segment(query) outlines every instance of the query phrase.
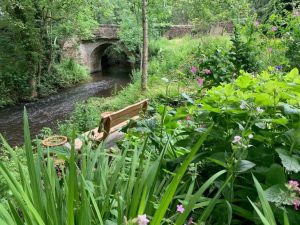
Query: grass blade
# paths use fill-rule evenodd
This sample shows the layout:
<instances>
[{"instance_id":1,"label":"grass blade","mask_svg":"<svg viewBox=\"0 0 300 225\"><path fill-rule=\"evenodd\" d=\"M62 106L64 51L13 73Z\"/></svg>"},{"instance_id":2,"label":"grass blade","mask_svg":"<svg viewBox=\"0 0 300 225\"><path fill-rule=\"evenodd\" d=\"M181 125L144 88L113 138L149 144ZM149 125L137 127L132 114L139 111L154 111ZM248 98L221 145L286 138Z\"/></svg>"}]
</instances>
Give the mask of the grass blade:
<instances>
[{"instance_id":1,"label":"grass blade","mask_svg":"<svg viewBox=\"0 0 300 225\"><path fill-rule=\"evenodd\" d=\"M250 199L248 199L255 210L256 212L259 216L261 220L264 225L271 225L267 219L263 214L257 207Z\"/></svg>"},{"instance_id":2,"label":"grass blade","mask_svg":"<svg viewBox=\"0 0 300 225\"><path fill-rule=\"evenodd\" d=\"M226 172L226 170L222 170L215 174L207 180L193 196L191 196L187 206L186 206L184 211L178 218L175 223L177 225L184 224L194 207L197 202L201 198L203 194L207 189L215 180Z\"/></svg>"},{"instance_id":3,"label":"grass blade","mask_svg":"<svg viewBox=\"0 0 300 225\"><path fill-rule=\"evenodd\" d=\"M206 139L212 128L213 124L212 124L202 136L194 146L190 152L180 168L178 170L175 176L170 184L167 188L165 193L160 203L158 208L155 213L151 223L153 225L161 224L161 222L174 195L177 188L189 165L193 159L193 158L203 143Z\"/></svg>"},{"instance_id":4,"label":"grass blade","mask_svg":"<svg viewBox=\"0 0 300 225\"><path fill-rule=\"evenodd\" d=\"M221 188L218 191L207 207L202 214L199 220L198 219L198 224L205 224L205 223L207 219L211 214L212 211L215 206L220 195L222 191L226 186L232 178L232 175L230 175L223 184Z\"/></svg>"},{"instance_id":5,"label":"grass blade","mask_svg":"<svg viewBox=\"0 0 300 225\"><path fill-rule=\"evenodd\" d=\"M253 176L252 174L255 185L255 186L257 190L260 201L263 209L264 215L267 220L270 224L271 225L276 225L276 223L275 218L269 203L266 198L265 195L264 191L261 186L257 180L254 175Z\"/></svg>"}]
</instances>

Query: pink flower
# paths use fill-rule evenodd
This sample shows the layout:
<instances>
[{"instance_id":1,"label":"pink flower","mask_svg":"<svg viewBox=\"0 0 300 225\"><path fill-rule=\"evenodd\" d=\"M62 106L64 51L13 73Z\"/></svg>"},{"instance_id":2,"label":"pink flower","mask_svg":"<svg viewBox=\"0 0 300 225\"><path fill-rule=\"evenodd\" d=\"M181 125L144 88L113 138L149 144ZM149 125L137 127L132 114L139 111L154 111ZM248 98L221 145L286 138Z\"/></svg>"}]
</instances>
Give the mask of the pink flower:
<instances>
[{"instance_id":1,"label":"pink flower","mask_svg":"<svg viewBox=\"0 0 300 225\"><path fill-rule=\"evenodd\" d=\"M194 66L191 67L191 71L194 75L197 71L197 68Z\"/></svg>"},{"instance_id":2,"label":"pink flower","mask_svg":"<svg viewBox=\"0 0 300 225\"><path fill-rule=\"evenodd\" d=\"M213 72L209 69L204 69L203 72L204 74L209 75Z\"/></svg>"},{"instance_id":3,"label":"pink flower","mask_svg":"<svg viewBox=\"0 0 300 225\"><path fill-rule=\"evenodd\" d=\"M237 135L238 136L234 136L234 138L232 142L232 143L236 143L240 144L242 137Z\"/></svg>"},{"instance_id":4,"label":"pink flower","mask_svg":"<svg viewBox=\"0 0 300 225\"><path fill-rule=\"evenodd\" d=\"M290 180L289 183L290 186L295 188L299 186L299 185L298 181Z\"/></svg>"},{"instance_id":5,"label":"pink flower","mask_svg":"<svg viewBox=\"0 0 300 225\"><path fill-rule=\"evenodd\" d=\"M257 19L254 23L254 26L257 27L261 24L260 23Z\"/></svg>"},{"instance_id":6,"label":"pink flower","mask_svg":"<svg viewBox=\"0 0 300 225\"><path fill-rule=\"evenodd\" d=\"M188 221L188 225L194 224L193 219L191 216Z\"/></svg>"},{"instance_id":7,"label":"pink flower","mask_svg":"<svg viewBox=\"0 0 300 225\"><path fill-rule=\"evenodd\" d=\"M189 116L186 116L186 120L191 120L192 119L191 116L187 115Z\"/></svg>"},{"instance_id":8,"label":"pink flower","mask_svg":"<svg viewBox=\"0 0 300 225\"><path fill-rule=\"evenodd\" d=\"M197 82L199 86L203 86L204 81L205 80L199 77L197 78Z\"/></svg>"},{"instance_id":9,"label":"pink flower","mask_svg":"<svg viewBox=\"0 0 300 225\"><path fill-rule=\"evenodd\" d=\"M293 200L294 209L297 210L298 210L300 204L298 200L296 199Z\"/></svg>"},{"instance_id":10,"label":"pink flower","mask_svg":"<svg viewBox=\"0 0 300 225\"><path fill-rule=\"evenodd\" d=\"M272 53L273 49L270 47L266 50L270 53Z\"/></svg>"},{"instance_id":11,"label":"pink flower","mask_svg":"<svg viewBox=\"0 0 300 225\"><path fill-rule=\"evenodd\" d=\"M180 205L177 205L177 212L182 213L183 213L185 209L184 208L182 204L178 204Z\"/></svg>"},{"instance_id":12,"label":"pink flower","mask_svg":"<svg viewBox=\"0 0 300 225\"><path fill-rule=\"evenodd\" d=\"M290 180L289 180L288 184L288 188L292 190L300 191L299 185L298 181Z\"/></svg>"},{"instance_id":13,"label":"pink flower","mask_svg":"<svg viewBox=\"0 0 300 225\"><path fill-rule=\"evenodd\" d=\"M147 225L149 223L149 219L148 221L146 214L142 215L139 215L138 218L138 225Z\"/></svg>"},{"instance_id":14,"label":"pink flower","mask_svg":"<svg viewBox=\"0 0 300 225\"><path fill-rule=\"evenodd\" d=\"M298 17L300 14L300 12L298 10L294 10L292 14L293 17Z\"/></svg>"},{"instance_id":15,"label":"pink flower","mask_svg":"<svg viewBox=\"0 0 300 225\"><path fill-rule=\"evenodd\" d=\"M273 26L272 29L273 32L275 32L279 29L275 26Z\"/></svg>"}]
</instances>

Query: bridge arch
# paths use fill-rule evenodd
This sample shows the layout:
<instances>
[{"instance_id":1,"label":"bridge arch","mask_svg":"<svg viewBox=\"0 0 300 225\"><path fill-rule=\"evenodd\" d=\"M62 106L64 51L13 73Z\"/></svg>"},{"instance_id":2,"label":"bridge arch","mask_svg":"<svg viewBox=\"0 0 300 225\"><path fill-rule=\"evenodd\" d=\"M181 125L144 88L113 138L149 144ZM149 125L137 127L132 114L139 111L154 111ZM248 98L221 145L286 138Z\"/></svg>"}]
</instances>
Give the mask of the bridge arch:
<instances>
[{"instance_id":1,"label":"bridge arch","mask_svg":"<svg viewBox=\"0 0 300 225\"><path fill-rule=\"evenodd\" d=\"M99 40L101 41L92 42L92 43L88 42L82 43L81 50L81 55L83 55L86 60L85 60L87 65L89 66L90 70L91 73L98 72L102 70L102 58L105 54L105 50L109 47L114 45L122 50L122 51L127 57L129 62L132 69L134 69L134 62L131 60L134 58L134 54L130 51L127 48L117 41L105 41Z\"/></svg>"},{"instance_id":2,"label":"bridge arch","mask_svg":"<svg viewBox=\"0 0 300 225\"><path fill-rule=\"evenodd\" d=\"M120 41L118 34L120 27L117 25L100 25L94 32L94 36L89 39L85 39L81 40L72 39L66 40L63 46L63 56L76 59L80 63L88 67L91 73L103 70L102 69L101 61L104 53L107 48L112 45L116 45L127 55L128 59L135 58L135 53L129 51ZM180 37L192 33L193 27L192 25L173 25L175 26L170 26L158 28L161 30L161 35L171 39L175 37ZM131 67L134 68L135 62L129 60Z\"/></svg>"}]
</instances>

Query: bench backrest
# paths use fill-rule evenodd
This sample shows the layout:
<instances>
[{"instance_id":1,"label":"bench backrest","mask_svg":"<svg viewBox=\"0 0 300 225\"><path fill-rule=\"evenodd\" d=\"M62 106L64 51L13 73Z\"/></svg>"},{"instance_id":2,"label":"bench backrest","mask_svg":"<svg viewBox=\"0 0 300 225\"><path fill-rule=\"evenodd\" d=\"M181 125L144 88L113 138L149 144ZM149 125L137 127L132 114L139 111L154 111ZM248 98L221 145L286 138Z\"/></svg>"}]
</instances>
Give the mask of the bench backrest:
<instances>
[{"instance_id":1,"label":"bench backrest","mask_svg":"<svg viewBox=\"0 0 300 225\"><path fill-rule=\"evenodd\" d=\"M147 109L148 105L148 98L144 100L139 102L132 105L127 106L127 107L115 112L107 112L102 114L101 117L102 117L100 123L98 131L100 132L104 132L103 140L104 139L109 135L110 131L111 128L124 122L129 120L134 117L138 116L142 113L145 113Z\"/></svg>"}]
</instances>

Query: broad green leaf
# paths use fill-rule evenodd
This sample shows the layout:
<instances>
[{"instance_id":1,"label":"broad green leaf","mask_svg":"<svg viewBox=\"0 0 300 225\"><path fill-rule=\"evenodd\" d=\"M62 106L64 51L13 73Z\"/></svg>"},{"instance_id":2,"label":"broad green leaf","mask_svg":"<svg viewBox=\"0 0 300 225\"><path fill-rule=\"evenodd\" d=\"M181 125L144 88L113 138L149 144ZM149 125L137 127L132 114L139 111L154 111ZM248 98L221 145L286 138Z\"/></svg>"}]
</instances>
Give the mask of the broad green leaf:
<instances>
[{"instance_id":1,"label":"broad green leaf","mask_svg":"<svg viewBox=\"0 0 300 225\"><path fill-rule=\"evenodd\" d=\"M245 76L239 76L236 81L235 83L241 88L244 89L244 88L248 88L251 84L252 78L249 76L243 75Z\"/></svg>"},{"instance_id":2,"label":"broad green leaf","mask_svg":"<svg viewBox=\"0 0 300 225\"><path fill-rule=\"evenodd\" d=\"M256 93L252 95L255 99L255 104L259 106L273 106L274 103L271 95L264 93Z\"/></svg>"},{"instance_id":3,"label":"broad green leaf","mask_svg":"<svg viewBox=\"0 0 300 225\"><path fill-rule=\"evenodd\" d=\"M245 172L249 170L255 166L255 164L250 161L246 160L242 160L238 161L238 162L235 167L235 171L240 173Z\"/></svg>"},{"instance_id":4,"label":"broad green leaf","mask_svg":"<svg viewBox=\"0 0 300 225\"><path fill-rule=\"evenodd\" d=\"M266 190L265 189L265 194L266 198L269 202L278 203L287 204L287 205L289 204L291 200L289 198L289 194L286 186L282 184L283 185L279 185L279 184L271 187Z\"/></svg>"},{"instance_id":5,"label":"broad green leaf","mask_svg":"<svg viewBox=\"0 0 300 225\"><path fill-rule=\"evenodd\" d=\"M284 169L281 165L275 164L273 164L268 170L266 176L266 185L270 186L278 184L282 184L286 183L286 175Z\"/></svg>"},{"instance_id":6,"label":"broad green leaf","mask_svg":"<svg viewBox=\"0 0 300 225\"><path fill-rule=\"evenodd\" d=\"M187 94L186 93L182 93L181 96L191 104L194 104L194 100Z\"/></svg>"},{"instance_id":7,"label":"broad green leaf","mask_svg":"<svg viewBox=\"0 0 300 225\"><path fill-rule=\"evenodd\" d=\"M290 155L286 150L282 149L276 149L277 154L278 153L281 160L282 164L287 171L292 172L298 173L300 170L300 162L299 157L298 157L294 155Z\"/></svg>"}]
</instances>

